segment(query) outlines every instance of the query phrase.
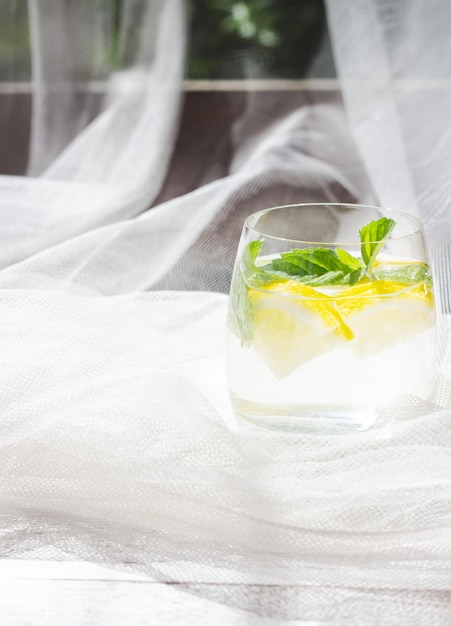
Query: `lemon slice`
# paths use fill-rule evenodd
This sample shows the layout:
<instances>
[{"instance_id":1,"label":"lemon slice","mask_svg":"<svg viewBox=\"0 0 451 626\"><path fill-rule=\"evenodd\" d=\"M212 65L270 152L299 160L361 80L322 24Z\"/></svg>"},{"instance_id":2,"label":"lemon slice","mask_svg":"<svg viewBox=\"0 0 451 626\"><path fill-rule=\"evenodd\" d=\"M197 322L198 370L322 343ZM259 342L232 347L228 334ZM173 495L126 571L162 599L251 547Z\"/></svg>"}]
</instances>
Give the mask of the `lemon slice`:
<instances>
[{"instance_id":1,"label":"lemon slice","mask_svg":"<svg viewBox=\"0 0 451 626\"><path fill-rule=\"evenodd\" d=\"M368 356L387 348L433 325L434 321L434 307L432 290L424 283L408 287L403 283L390 280L378 280L357 285L344 289L335 297L334 302L336 309L353 332L354 338L350 345L357 356L362 357Z\"/></svg>"},{"instance_id":2,"label":"lemon slice","mask_svg":"<svg viewBox=\"0 0 451 626\"><path fill-rule=\"evenodd\" d=\"M248 295L253 309L254 331L252 346L277 377L287 376L300 365L330 350L340 341L353 339L353 333L337 311L330 297L312 288L293 280L282 280L268 283L260 290L249 288Z\"/></svg>"}]
</instances>

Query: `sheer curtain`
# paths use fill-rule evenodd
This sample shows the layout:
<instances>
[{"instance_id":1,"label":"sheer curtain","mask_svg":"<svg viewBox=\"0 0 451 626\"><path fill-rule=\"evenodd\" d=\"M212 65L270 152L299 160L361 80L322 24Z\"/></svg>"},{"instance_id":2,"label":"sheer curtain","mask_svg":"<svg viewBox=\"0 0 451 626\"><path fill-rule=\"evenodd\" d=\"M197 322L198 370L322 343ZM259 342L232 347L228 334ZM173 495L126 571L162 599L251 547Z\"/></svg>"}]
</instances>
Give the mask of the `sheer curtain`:
<instances>
[{"instance_id":1,"label":"sheer curtain","mask_svg":"<svg viewBox=\"0 0 451 626\"><path fill-rule=\"evenodd\" d=\"M107 43L112 40L112 2L95 2L48 1L29 0L33 79L33 109L29 167L30 177L3 177L0 204L0 227L8 232L0 254L0 265L9 265L79 234L105 224L134 217L146 209L159 192L166 173L177 129L184 64L185 33L185 3L175 0L164 2L145 2L130 0L124 3L117 40L106 59Z\"/></svg>"},{"instance_id":2,"label":"sheer curtain","mask_svg":"<svg viewBox=\"0 0 451 626\"><path fill-rule=\"evenodd\" d=\"M204 152L197 151L203 137L190 137L186 162L176 165L186 34L186 6L182 0L124 1L112 58L103 58L96 47L103 38L111 39L113 2L29 1L33 68L33 110L29 176L0 176L1 265L0 280L1 403L0 442L2 457L2 557L79 558L144 572L160 579L198 584L197 593L250 609L258 599L252 584L296 585L275 607L285 619L318 619L365 616L375 624L382 616L393 623L423 623L446 618L451 576L451 439L448 379L449 242L450 72L446 27L451 10L446 1L359 0L328 3L328 19L342 94L316 100L281 93L263 98L251 89L231 115L227 132ZM223 365L223 329L232 264L244 215L269 205L322 200L377 203L418 213L424 219L441 301L441 350L435 402L427 404L414 397L402 398L388 408L383 421L370 431L343 437L290 436L237 430L228 404ZM227 584L250 583L248 590L230 595Z\"/></svg>"},{"instance_id":3,"label":"sheer curtain","mask_svg":"<svg viewBox=\"0 0 451 626\"><path fill-rule=\"evenodd\" d=\"M419 0L402 0L398 3L387 0L359 0L355 8L351 2L336 3L331 0L327 3L335 61L339 74L347 115L372 184L381 204L396 207L418 215L423 219L430 241L430 250L444 296L444 304L449 310L450 284L449 243L451 239L450 222L451 211L449 166L451 154L451 128L449 122L451 99L451 42L447 27L451 14L451 5L440 0L425 4Z\"/></svg>"}]
</instances>

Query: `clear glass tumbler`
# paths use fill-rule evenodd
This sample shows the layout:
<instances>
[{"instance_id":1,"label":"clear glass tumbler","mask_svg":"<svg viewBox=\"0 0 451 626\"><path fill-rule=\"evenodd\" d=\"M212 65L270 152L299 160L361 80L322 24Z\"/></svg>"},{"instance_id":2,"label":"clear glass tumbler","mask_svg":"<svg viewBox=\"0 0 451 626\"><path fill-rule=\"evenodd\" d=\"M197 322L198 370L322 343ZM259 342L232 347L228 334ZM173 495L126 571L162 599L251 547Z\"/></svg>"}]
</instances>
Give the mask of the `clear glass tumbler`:
<instances>
[{"instance_id":1,"label":"clear glass tumbler","mask_svg":"<svg viewBox=\"0 0 451 626\"><path fill-rule=\"evenodd\" d=\"M435 373L435 311L432 283L422 225L415 217L404 213L374 207L340 204L300 204L272 208L253 214L246 220L238 250L231 286L227 326L227 375L232 404L238 417L269 429L326 433L338 433L369 428L388 404L405 393L428 400L432 392Z\"/></svg>"}]
</instances>

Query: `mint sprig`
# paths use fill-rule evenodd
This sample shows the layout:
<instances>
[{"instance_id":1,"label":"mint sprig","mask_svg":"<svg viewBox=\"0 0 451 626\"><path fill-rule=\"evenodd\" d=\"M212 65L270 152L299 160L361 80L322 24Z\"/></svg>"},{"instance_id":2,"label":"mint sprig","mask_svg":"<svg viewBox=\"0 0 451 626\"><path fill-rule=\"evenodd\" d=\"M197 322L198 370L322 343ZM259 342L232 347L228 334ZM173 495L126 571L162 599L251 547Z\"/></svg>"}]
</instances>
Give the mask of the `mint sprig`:
<instances>
[{"instance_id":1,"label":"mint sprig","mask_svg":"<svg viewBox=\"0 0 451 626\"><path fill-rule=\"evenodd\" d=\"M376 258L397 223L393 219L384 217L368 224L359 230L361 259L356 257L343 249L315 248L294 249L279 256L262 265L257 262L263 245L262 240L254 240L245 246L236 266L231 289L231 308L230 319L232 327L244 345L249 345L253 336L253 306L248 294L249 286L259 288L271 282L283 280L295 280L303 284L315 287L332 286L352 286L364 278L371 280L390 280L408 284L415 284L423 282L430 284L431 280L428 265L418 262L411 263L379 264L374 266Z\"/></svg>"},{"instance_id":2,"label":"mint sprig","mask_svg":"<svg viewBox=\"0 0 451 626\"><path fill-rule=\"evenodd\" d=\"M261 272L265 272L270 280L277 278L291 278L308 285L315 286L354 285L366 275L371 281L376 279L373 269L374 262L386 239L392 231L396 224L394 220L384 217L368 224L359 231L361 243L361 258L355 257L344 249L314 248L294 249L279 256L263 266L256 268L258 282L262 284L262 277ZM257 242L251 242L250 246ZM261 248L262 242L259 242Z\"/></svg>"}]
</instances>

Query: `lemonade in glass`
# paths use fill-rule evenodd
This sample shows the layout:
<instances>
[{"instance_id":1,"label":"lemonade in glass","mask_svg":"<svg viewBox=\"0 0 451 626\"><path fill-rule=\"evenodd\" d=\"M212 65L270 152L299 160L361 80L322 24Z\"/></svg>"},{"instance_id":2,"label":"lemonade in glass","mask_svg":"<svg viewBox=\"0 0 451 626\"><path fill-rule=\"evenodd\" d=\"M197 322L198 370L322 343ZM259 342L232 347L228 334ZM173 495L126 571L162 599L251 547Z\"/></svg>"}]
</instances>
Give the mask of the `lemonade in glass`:
<instances>
[{"instance_id":1,"label":"lemonade in glass","mask_svg":"<svg viewBox=\"0 0 451 626\"><path fill-rule=\"evenodd\" d=\"M237 416L257 425L276 430L337 433L368 428L391 402L406 394L428 400L433 392L435 365L435 314L433 290L422 226L416 218L404 213L372 207L340 204L309 204L277 207L253 214L246 220L238 250L231 286L227 326L227 372L231 401Z\"/></svg>"}]
</instances>

